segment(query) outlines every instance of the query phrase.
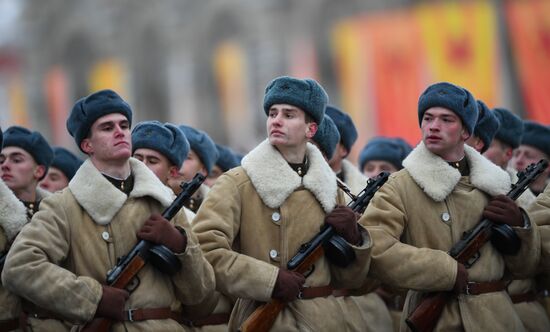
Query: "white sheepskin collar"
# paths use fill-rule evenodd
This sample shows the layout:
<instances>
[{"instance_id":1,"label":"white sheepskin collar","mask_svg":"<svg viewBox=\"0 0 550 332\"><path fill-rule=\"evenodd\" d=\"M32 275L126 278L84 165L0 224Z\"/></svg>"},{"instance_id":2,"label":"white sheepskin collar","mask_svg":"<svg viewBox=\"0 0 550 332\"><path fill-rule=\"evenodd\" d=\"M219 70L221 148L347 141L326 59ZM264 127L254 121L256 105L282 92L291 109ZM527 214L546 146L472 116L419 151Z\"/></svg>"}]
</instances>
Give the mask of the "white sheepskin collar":
<instances>
[{"instance_id":1,"label":"white sheepskin collar","mask_svg":"<svg viewBox=\"0 0 550 332\"><path fill-rule=\"evenodd\" d=\"M323 208L325 212L330 212L336 206L337 193L336 176L318 149L313 144L307 143L307 148L306 152L309 162L309 168L306 174L303 178L293 171L286 161L274 146L266 139L242 159L242 166L250 178L253 185L264 203L271 208L279 208L289 196L294 191L302 185L311 192L313 193Z\"/></svg>"},{"instance_id":2,"label":"white sheepskin collar","mask_svg":"<svg viewBox=\"0 0 550 332\"><path fill-rule=\"evenodd\" d=\"M122 192L113 186L95 167L88 158L79 169L69 184L69 188L78 202L97 224L104 225L108 225L116 214L124 204L128 197ZM165 208L172 203L174 195L170 188L166 187L146 165L136 159L130 158L130 163L131 171L134 177L134 186L129 197L142 197L149 196L160 202Z\"/></svg>"},{"instance_id":3,"label":"white sheepskin collar","mask_svg":"<svg viewBox=\"0 0 550 332\"><path fill-rule=\"evenodd\" d=\"M11 242L27 222L26 208L23 204L7 186L1 179L0 182L0 227L2 227L6 235L8 242Z\"/></svg>"},{"instance_id":4,"label":"white sheepskin collar","mask_svg":"<svg viewBox=\"0 0 550 332\"><path fill-rule=\"evenodd\" d=\"M39 202L40 201L45 198L53 194L53 193L50 192L46 190L41 188L42 187L37 187L36 190L36 198Z\"/></svg>"},{"instance_id":5,"label":"white sheepskin collar","mask_svg":"<svg viewBox=\"0 0 550 332\"><path fill-rule=\"evenodd\" d=\"M444 200L453 190L461 177L459 171L451 166L443 159L429 151L422 141L408 156L402 163L414 180L423 190L426 194L434 200L439 202ZM503 170L491 162L469 146L465 144L464 148L466 157L470 168L470 181L473 186L482 191L492 196L500 194L505 194L510 190L511 182L509 175Z\"/></svg>"},{"instance_id":6,"label":"white sheepskin collar","mask_svg":"<svg viewBox=\"0 0 550 332\"><path fill-rule=\"evenodd\" d=\"M368 179L365 175L361 173L357 166L356 166L346 159L342 160L342 170L344 173L345 178L344 181L349 187L352 193L355 195L359 194L365 187L367 185Z\"/></svg>"}]
</instances>

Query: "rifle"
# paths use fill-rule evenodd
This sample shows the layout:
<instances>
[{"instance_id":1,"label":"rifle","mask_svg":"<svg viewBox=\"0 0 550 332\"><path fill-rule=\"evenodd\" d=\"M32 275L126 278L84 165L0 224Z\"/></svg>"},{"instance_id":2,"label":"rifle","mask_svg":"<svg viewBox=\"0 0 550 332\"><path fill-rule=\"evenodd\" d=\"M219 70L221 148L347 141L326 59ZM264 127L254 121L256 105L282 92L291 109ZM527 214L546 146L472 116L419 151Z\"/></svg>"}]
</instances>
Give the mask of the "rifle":
<instances>
[{"instance_id":1,"label":"rifle","mask_svg":"<svg viewBox=\"0 0 550 332\"><path fill-rule=\"evenodd\" d=\"M513 230L509 225L499 224L495 224L486 218L484 218L472 229L464 233L460 241L455 244L449 252L449 255L468 268L472 266L480 257L479 250L490 240L495 247L502 253L508 255L514 255L519 251L521 243L519 239ZM444 292L431 292L426 294L412 313L407 317L406 322L410 329L416 332L421 332L432 331L437 323L445 305L450 299L453 293L449 291ZM536 164L534 163L530 165L522 172L518 173L518 181L512 185L512 189L508 192L507 196L515 201L521 195L536 178L540 174L549 166L547 160L541 160Z\"/></svg>"},{"instance_id":2,"label":"rifle","mask_svg":"<svg viewBox=\"0 0 550 332\"><path fill-rule=\"evenodd\" d=\"M176 273L181 267L181 263L175 258L170 250L164 246L155 244L145 240L140 240L131 250L128 254L118 259L117 263L107 274L106 281L109 286L121 289L126 289L145 265L150 262L163 273L172 274ZM202 174L197 173L193 179L189 182L181 184L182 191L177 196L170 206L165 209L162 215L165 219L170 220L174 217L183 206L185 201L200 187L205 178ZM96 318L89 323L84 327L83 331L109 331L113 321L108 318Z\"/></svg>"},{"instance_id":3,"label":"rifle","mask_svg":"<svg viewBox=\"0 0 550 332\"><path fill-rule=\"evenodd\" d=\"M326 225L313 239L301 245L297 253L287 262L287 270L294 271L303 274L311 270L312 266L318 259L324 255L325 251L324 247L332 238L339 237L335 232L332 226ZM240 328L240 332L246 332L269 331L273 325L278 315L285 307L287 303L273 298L271 301L260 306L247 318ZM366 187L356 196L350 195L353 199L348 205L355 213L363 213L376 191L388 180L389 172L381 172L376 178L368 180ZM341 241L346 241L342 238Z\"/></svg>"}]
</instances>

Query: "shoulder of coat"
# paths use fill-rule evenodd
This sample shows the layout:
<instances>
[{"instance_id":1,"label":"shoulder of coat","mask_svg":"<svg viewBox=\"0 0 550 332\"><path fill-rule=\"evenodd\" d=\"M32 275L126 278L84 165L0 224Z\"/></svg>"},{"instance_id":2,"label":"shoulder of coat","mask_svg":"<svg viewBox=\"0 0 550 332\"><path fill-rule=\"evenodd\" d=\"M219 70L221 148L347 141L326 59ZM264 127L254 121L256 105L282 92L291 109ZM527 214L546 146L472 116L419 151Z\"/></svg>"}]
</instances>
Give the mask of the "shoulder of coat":
<instances>
[{"instance_id":1,"label":"shoulder of coat","mask_svg":"<svg viewBox=\"0 0 550 332\"><path fill-rule=\"evenodd\" d=\"M247 182L250 182L250 179L246 172L242 166L239 166L228 171L223 175L225 175L231 179L235 184L235 185L239 186Z\"/></svg>"}]
</instances>

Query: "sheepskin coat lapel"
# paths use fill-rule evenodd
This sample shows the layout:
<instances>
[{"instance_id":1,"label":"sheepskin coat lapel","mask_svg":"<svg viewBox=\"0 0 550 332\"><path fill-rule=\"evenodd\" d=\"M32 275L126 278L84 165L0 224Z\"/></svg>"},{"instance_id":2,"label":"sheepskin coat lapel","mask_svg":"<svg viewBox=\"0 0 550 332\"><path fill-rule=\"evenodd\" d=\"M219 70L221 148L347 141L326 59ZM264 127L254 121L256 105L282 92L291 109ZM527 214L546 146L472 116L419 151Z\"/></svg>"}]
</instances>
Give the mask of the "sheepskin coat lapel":
<instances>
[{"instance_id":1,"label":"sheepskin coat lapel","mask_svg":"<svg viewBox=\"0 0 550 332\"><path fill-rule=\"evenodd\" d=\"M27 222L26 209L22 202L21 202L7 186L4 182L0 180L0 226L4 231L8 242L11 242Z\"/></svg>"},{"instance_id":2,"label":"sheepskin coat lapel","mask_svg":"<svg viewBox=\"0 0 550 332\"><path fill-rule=\"evenodd\" d=\"M281 206L291 193L302 185L311 192L321 204L325 212L330 212L336 204L337 191L336 176L317 148L312 144L308 143L306 153L311 165L303 178L294 172L276 148L270 144L266 139L242 159L242 166L250 178L253 185L264 203L271 208L277 208Z\"/></svg>"},{"instance_id":3,"label":"sheepskin coat lapel","mask_svg":"<svg viewBox=\"0 0 550 332\"><path fill-rule=\"evenodd\" d=\"M344 173L344 181L349 187L352 193L356 195L360 193L365 187L367 185L368 179L365 175L361 173L357 166L356 166L346 159L342 160L342 170ZM346 201L347 201L349 197L346 197Z\"/></svg>"},{"instance_id":4,"label":"sheepskin coat lapel","mask_svg":"<svg viewBox=\"0 0 550 332\"><path fill-rule=\"evenodd\" d=\"M460 172L456 169L452 167L443 159L429 151L422 141L409 155L403 162L404 167L406 168L413 179L424 192L435 201L440 202L444 200L453 190L461 178ZM509 175L499 167L495 165L468 145L464 145L464 150L470 169L470 182L476 188L492 196L500 194L505 194L510 190L511 182ZM486 174L491 174L490 178Z\"/></svg>"},{"instance_id":5,"label":"sheepskin coat lapel","mask_svg":"<svg viewBox=\"0 0 550 332\"><path fill-rule=\"evenodd\" d=\"M97 224L104 225L109 224L113 218L124 204L128 197L122 192L113 186L95 167L88 158L79 169L69 184L69 188L78 202ZM149 196L157 200L165 207L169 206L173 199L173 194L169 188L162 184L158 178L142 163L136 159L130 157L130 165L132 174L135 178L134 183L134 187L129 196L132 197L140 197Z\"/></svg>"}]
</instances>

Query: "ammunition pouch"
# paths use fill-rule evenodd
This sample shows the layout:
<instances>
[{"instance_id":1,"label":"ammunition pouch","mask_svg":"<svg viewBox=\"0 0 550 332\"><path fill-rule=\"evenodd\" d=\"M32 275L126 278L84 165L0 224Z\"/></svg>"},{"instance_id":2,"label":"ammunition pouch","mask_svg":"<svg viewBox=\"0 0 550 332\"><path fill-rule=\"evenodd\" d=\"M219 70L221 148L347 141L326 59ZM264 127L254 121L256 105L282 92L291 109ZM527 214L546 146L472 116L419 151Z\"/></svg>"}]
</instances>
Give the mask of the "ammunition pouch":
<instances>
[{"instance_id":1,"label":"ammunition pouch","mask_svg":"<svg viewBox=\"0 0 550 332\"><path fill-rule=\"evenodd\" d=\"M491 242L494 247L503 255L516 255L519 251L521 247L521 240L511 226L504 224L495 224L492 229Z\"/></svg>"},{"instance_id":2,"label":"ammunition pouch","mask_svg":"<svg viewBox=\"0 0 550 332\"><path fill-rule=\"evenodd\" d=\"M354 261L356 257L353 249L349 243L343 238L336 234L323 244L325 255L330 262L335 265L344 268L346 267Z\"/></svg>"},{"instance_id":3,"label":"ammunition pouch","mask_svg":"<svg viewBox=\"0 0 550 332\"><path fill-rule=\"evenodd\" d=\"M164 245L154 245L149 249L150 259L150 263L157 269L161 272L168 275L173 275L179 271L182 267L181 263L174 253Z\"/></svg>"}]
</instances>

